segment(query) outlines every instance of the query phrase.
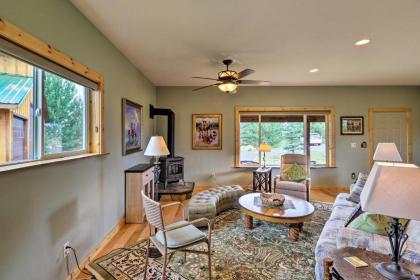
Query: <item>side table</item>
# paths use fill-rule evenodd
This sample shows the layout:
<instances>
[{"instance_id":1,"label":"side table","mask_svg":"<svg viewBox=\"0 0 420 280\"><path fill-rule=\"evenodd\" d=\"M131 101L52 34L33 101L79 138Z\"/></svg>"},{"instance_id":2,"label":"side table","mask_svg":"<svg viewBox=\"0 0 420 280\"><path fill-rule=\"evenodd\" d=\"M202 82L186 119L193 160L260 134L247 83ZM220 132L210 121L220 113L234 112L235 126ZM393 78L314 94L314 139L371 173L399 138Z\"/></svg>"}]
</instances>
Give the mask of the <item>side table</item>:
<instances>
[{"instance_id":1,"label":"side table","mask_svg":"<svg viewBox=\"0 0 420 280\"><path fill-rule=\"evenodd\" d=\"M253 190L254 192L258 190L259 191L263 190L266 192L271 192L272 178L272 169L271 167L267 167L265 168L261 167L254 171L253 172Z\"/></svg>"},{"instance_id":2,"label":"side table","mask_svg":"<svg viewBox=\"0 0 420 280\"><path fill-rule=\"evenodd\" d=\"M324 270L324 280L331 280L335 279L340 280L358 280L362 279L369 280L389 280L380 274L380 273L376 271L376 264L383 262L390 262L390 257L386 255L358 248L345 247L340 249L335 250L331 256L326 258L323 260ZM343 257L356 256L368 264L368 267L355 268L349 263ZM403 261L402 263L407 269L412 271L417 274L420 268L416 265L407 261Z\"/></svg>"}]
</instances>

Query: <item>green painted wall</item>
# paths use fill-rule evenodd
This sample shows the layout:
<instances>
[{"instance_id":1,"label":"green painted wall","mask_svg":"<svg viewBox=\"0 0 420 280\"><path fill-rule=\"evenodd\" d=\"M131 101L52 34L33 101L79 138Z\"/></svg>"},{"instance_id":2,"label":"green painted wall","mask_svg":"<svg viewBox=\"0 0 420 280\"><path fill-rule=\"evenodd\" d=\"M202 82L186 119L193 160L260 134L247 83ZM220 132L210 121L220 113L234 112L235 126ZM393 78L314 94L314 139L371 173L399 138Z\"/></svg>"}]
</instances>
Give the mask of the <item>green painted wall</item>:
<instances>
[{"instance_id":1,"label":"green painted wall","mask_svg":"<svg viewBox=\"0 0 420 280\"><path fill-rule=\"evenodd\" d=\"M159 107L170 108L176 113L175 135L176 155L185 156L185 165L186 179L195 181L199 184L241 184L246 185L252 183L252 174L250 170L234 168L234 106L334 106L336 110L336 152L337 168L331 169L312 169L311 174L314 186L347 186L351 181L351 172L367 171L368 167L368 149L359 148L362 141L368 141L367 133L363 136L341 136L339 129L339 117L347 115L361 115L365 117L365 130L367 130L367 115L369 107L409 107L413 108L414 130L414 162L420 163L420 100L420 87L241 87L236 95L231 96L223 94L216 87L192 93L190 87L157 87L157 103ZM223 150L217 151L199 151L191 149L191 117L192 113L223 113ZM157 132L165 136L165 129L166 125L164 119L159 118L157 122ZM355 149L351 149L350 144L355 141L359 146ZM210 178L212 172L216 174L216 181Z\"/></svg>"},{"instance_id":2,"label":"green painted wall","mask_svg":"<svg viewBox=\"0 0 420 280\"><path fill-rule=\"evenodd\" d=\"M0 16L20 27L102 74L105 79L105 151L111 154L101 158L94 158L29 169L0 175L0 222L1 226L0 251L0 279L64 279L66 271L63 255L63 245L66 240L70 241L77 251L80 259L86 256L112 229L124 215L124 169L147 159L140 153L122 157L121 152L121 98L125 97L144 105L145 111L143 115L148 116L148 105L156 103L156 88L67 0L1 0L0 5ZM144 117L144 134L143 141L146 145L155 125L149 118Z\"/></svg>"}]
</instances>

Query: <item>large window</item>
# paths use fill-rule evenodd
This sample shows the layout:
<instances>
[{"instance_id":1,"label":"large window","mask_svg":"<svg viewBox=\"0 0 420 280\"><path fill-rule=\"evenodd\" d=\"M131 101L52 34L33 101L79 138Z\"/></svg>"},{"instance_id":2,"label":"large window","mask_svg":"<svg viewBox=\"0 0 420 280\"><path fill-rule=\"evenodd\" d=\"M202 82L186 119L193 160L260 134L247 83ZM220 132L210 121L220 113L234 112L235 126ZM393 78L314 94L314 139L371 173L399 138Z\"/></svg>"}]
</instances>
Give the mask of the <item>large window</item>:
<instances>
[{"instance_id":1,"label":"large window","mask_svg":"<svg viewBox=\"0 0 420 280\"><path fill-rule=\"evenodd\" d=\"M268 108L252 107L238 107L236 110L236 134L237 138L236 145L236 166L241 167L252 166L259 166L262 162L262 155L258 148L260 144L269 144L272 151L266 154L266 164L270 166L280 166L281 155L288 153L304 154L307 155L312 166L331 166L335 164L333 151L334 143L333 129L330 128L334 121L334 108L295 108L273 107Z\"/></svg>"},{"instance_id":2,"label":"large window","mask_svg":"<svg viewBox=\"0 0 420 280\"><path fill-rule=\"evenodd\" d=\"M104 81L102 76L93 70L62 53L53 47L2 18L2 36L0 36L0 172L4 172L61 161L100 155L104 153L103 137L104 133Z\"/></svg>"},{"instance_id":3,"label":"large window","mask_svg":"<svg viewBox=\"0 0 420 280\"><path fill-rule=\"evenodd\" d=\"M15 163L31 160L36 160L88 152L88 109L89 89L74 82L15 58L7 54L0 52L0 164Z\"/></svg>"}]
</instances>

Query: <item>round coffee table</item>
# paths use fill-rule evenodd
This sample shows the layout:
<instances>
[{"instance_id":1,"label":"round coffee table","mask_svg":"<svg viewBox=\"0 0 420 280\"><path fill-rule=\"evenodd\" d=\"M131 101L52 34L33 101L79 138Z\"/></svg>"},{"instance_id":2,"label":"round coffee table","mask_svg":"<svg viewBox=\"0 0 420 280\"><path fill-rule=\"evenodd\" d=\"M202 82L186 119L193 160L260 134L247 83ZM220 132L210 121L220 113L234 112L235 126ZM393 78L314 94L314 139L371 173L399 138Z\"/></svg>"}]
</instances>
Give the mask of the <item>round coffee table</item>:
<instances>
[{"instance_id":1,"label":"round coffee table","mask_svg":"<svg viewBox=\"0 0 420 280\"><path fill-rule=\"evenodd\" d=\"M270 208L262 206L261 202L259 199L260 193L250 193L239 197L239 203L241 207L241 211L245 214L244 219L244 224L247 229L252 229L253 225L253 218L269 222L276 223L289 224L289 238L293 241L297 241L299 238L299 233L302 231L303 223L311 218L314 212L314 206L310 203L306 201L289 195L285 195L285 205L281 208Z\"/></svg>"}]
</instances>

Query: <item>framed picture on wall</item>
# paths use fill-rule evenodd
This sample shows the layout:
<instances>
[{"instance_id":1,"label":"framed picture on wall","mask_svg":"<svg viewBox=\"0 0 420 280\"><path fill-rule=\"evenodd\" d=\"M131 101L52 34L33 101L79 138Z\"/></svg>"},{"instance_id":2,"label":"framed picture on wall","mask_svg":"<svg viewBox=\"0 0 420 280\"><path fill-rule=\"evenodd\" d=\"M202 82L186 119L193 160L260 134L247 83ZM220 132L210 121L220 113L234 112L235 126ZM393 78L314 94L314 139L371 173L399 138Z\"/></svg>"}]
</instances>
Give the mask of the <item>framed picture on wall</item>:
<instances>
[{"instance_id":1,"label":"framed picture on wall","mask_svg":"<svg viewBox=\"0 0 420 280\"><path fill-rule=\"evenodd\" d=\"M192 114L192 150L222 150L222 114Z\"/></svg>"},{"instance_id":2,"label":"framed picture on wall","mask_svg":"<svg viewBox=\"0 0 420 280\"><path fill-rule=\"evenodd\" d=\"M142 105L138 104L124 98L122 100L122 131L123 155L137 152L142 150L141 144L142 140Z\"/></svg>"},{"instance_id":3,"label":"framed picture on wall","mask_svg":"<svg viewBox=\"0 0 420 280\"><path fill-rule=\"evenodd\" d=\"M341 135L363 135L364 133L364 117L362 116L344 116L340 118L340 127Z\"/></svg>"}]
</instances>

